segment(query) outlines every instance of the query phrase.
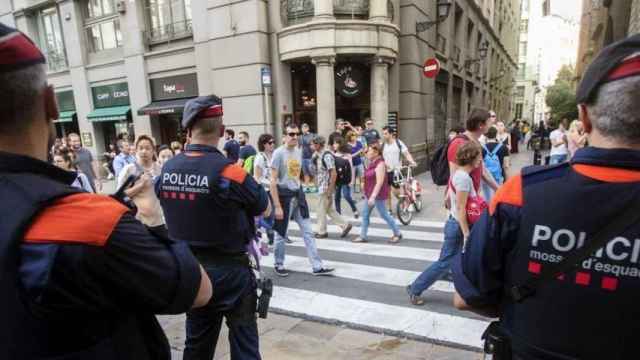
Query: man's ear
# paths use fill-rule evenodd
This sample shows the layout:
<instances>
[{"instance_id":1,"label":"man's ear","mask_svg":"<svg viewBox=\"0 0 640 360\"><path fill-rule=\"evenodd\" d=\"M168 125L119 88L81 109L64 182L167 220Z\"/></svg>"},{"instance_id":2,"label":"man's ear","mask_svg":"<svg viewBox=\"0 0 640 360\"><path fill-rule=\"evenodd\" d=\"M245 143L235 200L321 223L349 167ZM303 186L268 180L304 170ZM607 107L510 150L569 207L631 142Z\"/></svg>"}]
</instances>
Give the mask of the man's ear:
<instances>
[{"instance_id":1,"label":"man's ear","mask_svg":"<svg viewBox=\"0 0 640 360\"><path fill-rule=\"evenodd\" d=\"M53 86L49 85L45 88L44 99L45 113L47 122L59 119L59 111L54 89Z\"/></svg>"},{"instance_id":2,"label":"man's ear","mask_svg":"<svg viewBox=\"0 0 640 360\"><path fill-rule=\"evenodd\" d=\"M584 104L579 104L578 107L579 116L579 120L583 123L583 126L585 133L591 133L593 129L593 125L591 121L590 117L588 113L587 106Z\"/></svg>"}]
</instances>

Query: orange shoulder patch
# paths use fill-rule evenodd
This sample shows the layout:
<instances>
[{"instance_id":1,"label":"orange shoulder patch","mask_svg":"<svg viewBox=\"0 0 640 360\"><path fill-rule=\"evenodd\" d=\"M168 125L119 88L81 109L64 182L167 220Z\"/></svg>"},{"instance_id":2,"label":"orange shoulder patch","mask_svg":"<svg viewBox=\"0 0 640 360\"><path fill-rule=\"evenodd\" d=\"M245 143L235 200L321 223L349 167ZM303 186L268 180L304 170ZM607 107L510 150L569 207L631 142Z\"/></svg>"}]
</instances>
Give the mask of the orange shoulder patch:
<instances>
[{"instance_id":1,"label":"orange shoulder patch","mask_svg":"<svg viewBox=\"0 0 640 360\"><path fill-rule=\"evenodd\" d=\"M237 164L231 164L233 165L226 166L223 170L221 176L237 183L242 184L247 176L247 172L243 168Z\"/></svg>"},{"instance_id":2,"label":"orange shoulder patch","mask_svg":"<svg viewBox=\"0 0 640 360\"><path fill-rule=\"evenodd\" d=\"M520 174L519 174L508 179L498 190L493 198L492 202L490 206L490 214L494 214L496 209L499 204L508 204L521 207L523 203L522 178Z\"/></svg>"},{"instance_id":3,"label":"orange shoulder patch","mask_svg":"<svg viewBox=\"0 0 640 360\"><path fill-rule=\"evenodd\" d=\"M636 182L640 181L640 171L620 168L608 167L580 164L576 164L572 166L575 171L583 175L600 181L614 183L623 183Z\"/></svg>"},{"instance_id":4,"label":"orange shoulder patch","mask_svg":"<svg viewBox=\"0 0 640 360\"><path fill-rule=\"evenodd\" d=\"M107 196L83 193L68 196L58 200L43 210L32 222L24 237L24 241L28 243L53 243L80 244L96 246L104 246L123 214L127 212L128 208Z\"/></svg>"}]
</instances>

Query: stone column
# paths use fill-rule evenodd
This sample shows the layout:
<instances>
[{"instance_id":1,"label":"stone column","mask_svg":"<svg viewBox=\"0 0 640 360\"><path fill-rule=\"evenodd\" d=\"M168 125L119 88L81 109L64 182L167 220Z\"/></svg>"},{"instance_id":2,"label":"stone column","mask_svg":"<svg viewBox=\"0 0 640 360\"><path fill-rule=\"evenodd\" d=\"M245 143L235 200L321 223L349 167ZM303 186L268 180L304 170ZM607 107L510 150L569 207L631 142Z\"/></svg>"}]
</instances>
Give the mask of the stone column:
<instances>
[{"instance_id":1,"label":"stone column","mask_svg":"<svg viewBox=\"0 0 640 360\"><path fill-rule=\"evenodd\" d=\"M388 13L387 8L387 0L369 0L369 20L374 21L389 21Z\"/></svg>"},{"instance_id":2,"label":"stone column","mask_svg":"<svg viewBox=\"0 0 640 360\"><path fill-rule=\"evenodd\" d=\"M395 61L391 58L377 56L372 60L371 73L371 118L373 119L375 128L380 129L387 124L387 118L389 110L389 65Z\"/></svg>"},{"instance_id":3,"label":"stone column","mask_svg":"<svg viewBox=\"0 0 640 360\"><path fill-rule=\"evenodd\" d=\"M333 8L333 0L314 0L314 19L334 19Z\"/></svg>"},{"instance_id":4,"label":"stone column","mask_svg":"<svg viewBox=\"0 0 640 360\"><path fill-rule=\"evenodd\" d=\"M331 56L312 58L312 62L316 67L316 85L317 107L317 130L319 135L327 136L331 133L335 125L335 118L336 114L335 107L335 97L334 70L335 58Z\"/></svg>"}]
</instances>

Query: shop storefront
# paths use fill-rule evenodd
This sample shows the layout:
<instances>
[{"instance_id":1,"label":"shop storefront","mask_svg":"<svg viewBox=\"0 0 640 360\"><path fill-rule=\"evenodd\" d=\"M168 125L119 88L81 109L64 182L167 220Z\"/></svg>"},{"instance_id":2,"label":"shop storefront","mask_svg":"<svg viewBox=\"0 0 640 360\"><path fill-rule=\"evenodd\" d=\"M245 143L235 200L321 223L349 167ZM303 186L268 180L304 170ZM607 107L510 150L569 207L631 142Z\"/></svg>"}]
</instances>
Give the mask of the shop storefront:
<instances>
[{"instance_id":1,"label":"shop storefront","mask_svg":"<svg viewBox=\"0 0 640 360\"><path fill-rule=\"evenodd\" d=\"M127 82L93 87L92 92L94 110L88 114L87 118L94 126L102 129L97 133L103 133L105 149L110 144L116 144L118 139L126 138L132 141L135 137L131 114L128 84Z\"/></svg>"},{"instance_id":2,"label":"shop storefront","mask_svg":"<svg viewBox=\"0 0 640 360\"><path fill-rule=\"evenodd\" d=\"M71 133L79 133L79 129L76 112L75 103L72 90L69 91L57 92L56 96L59 112L59 118L53 121L56 131L56 136L60 138L68 136Z\"/></svg>"},{"instance_id":3,"label":"shop storefront","mask_svg":"<svg viewBox=\"0 0 640 360\"><path fill-rule=\"evenodd\" d=\"M147 115L151 116L153 120L157 121L160 129L160 144L168 144L173 141L179 141L184 142L185 135L180 125L182 115L185 103L198 95L197 77L196 74L187 74L149 80L150 84L152 102L138 110L138 115Z\"/></svg>"},{"instance_id":4,"label":"shop storefront","mask_svg":"<svg viewBox=\"0 0 640 360\"><path fill-rule=\"evenodd\" d=\"M370 116L371 91L370 86L370 67L364 62L351 62L345 61L334 64L335 104L335 117L344 119L354 125L363 125L364 118ZM312 130L317 132L317 96L316 69L313 64L305 63L291 63L292 84L294 97L294 119L298 124L305 123L309 124Z\"/></svg>"}]
</instances>

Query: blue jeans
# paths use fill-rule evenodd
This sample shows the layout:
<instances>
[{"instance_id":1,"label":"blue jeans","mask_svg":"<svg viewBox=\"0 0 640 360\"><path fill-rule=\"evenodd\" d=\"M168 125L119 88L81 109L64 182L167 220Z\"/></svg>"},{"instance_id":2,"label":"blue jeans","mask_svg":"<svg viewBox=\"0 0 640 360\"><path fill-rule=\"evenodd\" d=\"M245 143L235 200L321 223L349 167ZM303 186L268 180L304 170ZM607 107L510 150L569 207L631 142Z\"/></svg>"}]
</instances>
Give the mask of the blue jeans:
<instances>
[{"instance_id":1,"label":"blue jeans","mask_svg":"<svg viewBox=\"0 0 640 360\"><path fill-rule=\"evenodd\" d=\"M302 159L302 171L304 176L306 176L313 177L313 173L311 169L312 160L310 159Z\"/></svg>"},{"instance_id":2,"label":"blue jeans","mask_svg":"<svg viewBox=\"0 0 640 360\"><path fill-rule=\"evenodd\" d=\"M216 297L203 307L191 310L187 313L186 326L186 339L183 360L213 359L223 318L225 318L229 331L229 338L231 359L246 359L257 360L261 359L259 348L259 338L255 313L257 298L255 282L255 278L251 269L245 266L233 265L220 265L202 264L212 282Z\"/></svg>"},{"instance_id":3,"label":"blue jeans","mask_svg":"<svg viewBox=\"0 0 640 360\"><path fill-rule=\"evenodd\" d=\"M463 233L456 219L450 216L445 225L444 230L444 242L440 254L439 259L422 272L412 284L410 290L413 295L419 296L427 289L433 285L437 281L447 275L451 268L451 260L462 251L463 241Z\"/></svg>"},{"instance_id":4,"label":"blue jeans","mask_svg":"<svg viewBox=\"0 0 640 360\"><path fill-rule=\"evenodd\" d=\"M549 164L551 165L558 164L565 162L567 159L567 155L565 154L563 155L554 155L550 156L550 160Z\"/></svg>"},{"instance_id":5,"label":"blue jeans","mask_svg":"<svg viewBox=\"0 0 640 360\"><path fill-rule=\"evenodd\" d=\"M310 219L304 219L301 214L295 199L291 201L290 215L300 228L309 260L314 271L322 269L322 261L319 256ZM280 267L284 266L285 254L285 239L276 230L274 233L275 237L274 248L275 266Z\"/></svg>"},{"instance_id":6,"label":"blue jeans","mask_svg":"<svg viewBox=\"0 0 640 360\"><path fill-rule=\"evenodd\" d=\"M357 210L356 205L352 197L351 191L351 187L348 185L338 185L338 186L335 192L335 207L337 212L341 215L341 201L342 195L350 206L354 214Z\"/></svg>"},{"instance_id":7,"label":"blue jeans","mask_svg":"<svg viewBox=\"0 0 640 360\"><path fill-rule=\"evenodd\" d=\"M494 195L495 195L495 191L488 185L488 183L483 180L481 180L481 184L482 196L488 204L490 204ZM500 185L502 184L497 184Z\"/></svg>"},{"instance_id":8,"label":"blue jeans","mask_svg":"<svg viewBox=\"0 0 640 360\"><path fill-rule=\"evenodd\" d=\"M395 236L400 236L401 234L400 230L394 219L391 216L386 209L386 200L376 200L374 206L378 212L392 230ZM363 205L361 230L360 237L363 239L367 239L367 234L370 221L370 217L373 209L369 207L367 201L365 200Z\"/></svg>"}]
</instances>

